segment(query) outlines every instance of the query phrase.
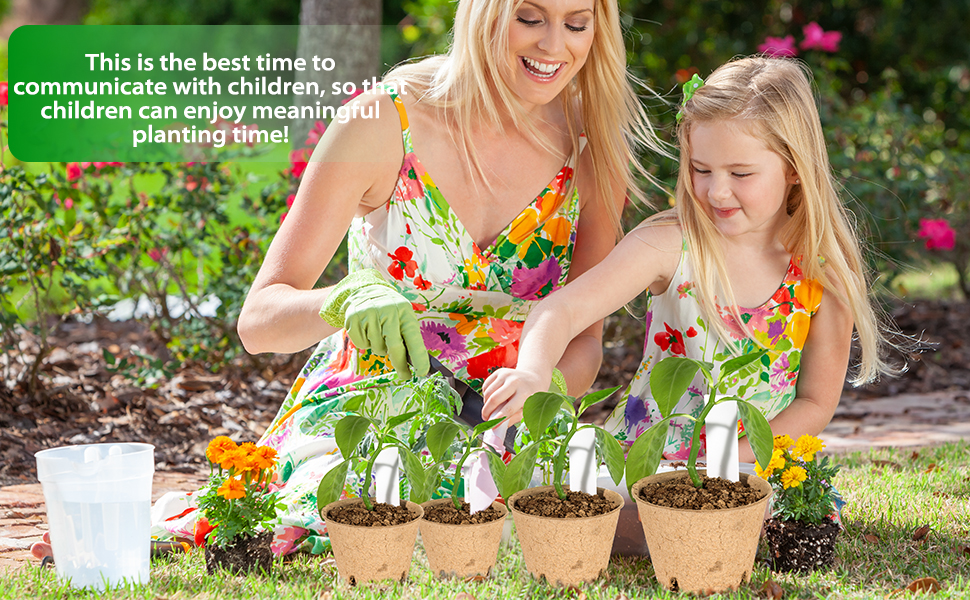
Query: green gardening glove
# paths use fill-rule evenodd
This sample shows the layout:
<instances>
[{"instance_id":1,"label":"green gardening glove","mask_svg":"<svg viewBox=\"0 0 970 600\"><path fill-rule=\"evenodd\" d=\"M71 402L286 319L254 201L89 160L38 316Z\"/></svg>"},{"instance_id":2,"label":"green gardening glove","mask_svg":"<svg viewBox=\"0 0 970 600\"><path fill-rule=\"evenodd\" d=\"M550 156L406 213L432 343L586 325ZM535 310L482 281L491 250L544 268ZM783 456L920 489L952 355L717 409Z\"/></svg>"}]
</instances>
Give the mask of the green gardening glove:
<instances>
[{"instance_id":1,"label":"green gardening glove","mask_svg":"<svg viewBox=\"0 0 970 600\"><path fill-rule=\"evenodd\" d=\"M408 380L413 375L408 363L409 357L415 375L425 376L430 368L430 362L411 303L373 269L366 269L348 275L332 289L327 300L321 308L320 315L328 324L345 329L354 345L360 349L369 349L376 354L389 357L392 365L400 377Z\"/></svg>"}]
</instances>

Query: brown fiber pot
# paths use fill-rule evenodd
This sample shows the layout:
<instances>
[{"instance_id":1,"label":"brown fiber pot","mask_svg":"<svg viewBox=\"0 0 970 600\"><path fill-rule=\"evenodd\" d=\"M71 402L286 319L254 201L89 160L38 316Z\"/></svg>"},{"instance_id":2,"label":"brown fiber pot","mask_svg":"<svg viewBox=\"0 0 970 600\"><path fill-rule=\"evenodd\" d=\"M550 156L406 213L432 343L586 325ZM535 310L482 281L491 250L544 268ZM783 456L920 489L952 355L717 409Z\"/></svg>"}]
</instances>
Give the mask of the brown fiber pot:
<instances>
[{"instance_id":1,"label":"brown fiber pot","mask_svg":"<svg viewBox=\"0 0 970 600\"><path fill-rule=\"evenodd\" d=\"M552 485L521 490L509 499L508 504L514 519L518 538L521 544L526 567L537 578L545 577L549 583L567 586L591 581L599 577L608 567L611 549L623 500L619 494L611 490L597 489L616 507L608 513L592 517L563 519L530 515L516 510L516 499L550 490Z\"/></svg>"},{"instance_id":2,"label":"brown fiber pot","mask_svg":"<svg viewBox=\"0 0 970 600\"><path fill-rule=\"evenodd\" d=\"M329 520L329 513L334 508L362 502L359 498L341 500L329 504L320 512L326 524L339 574L346 581L353 585L364 582L388 579L402 581L406 578L410 568L420 520L424 514L420 505L407 501L406 506L413 517L412 521L399 525L370 527L343 524Z\"/></svg>"},{"instance_id":3,"label":"brown fiber pot","mask_svg":"<svg viewBox=\"0 0 970 600\"><path fill-rule=\"evenodd\" d=\"M469 577L479 575L488 576L496 561L504 524L508 513L507 509L501 502L493 502L491 506L503 514L500 518L486 523L461 525L438 523L422 518L420 525L420 531L431 570L437 577L446 576ZM451 502L450 498L429 501L421 505L425 511L430 507Z\"/></svg>"},{"instance_id":4,"label":"brown fiber pot","mask_svg":"<svg viewBox=\"0 0 970 600\"><path fill-rule=\"evenodd\" d=\"M640 499L640 489L647 484L688 477L686 470L653 475L637 481L632 488L632 496L636 501L650 555L659 584L678 591L704 594L736 589L749 578L753 566L767 505L771 497L771 485L761 478L741 473L740 478L750 486L767 492L765 497L750 505L731 509L709 510L674 509L650 504ZM698 469L699 474L704 475L705 471Z\"/></svg>"}]
</instances>

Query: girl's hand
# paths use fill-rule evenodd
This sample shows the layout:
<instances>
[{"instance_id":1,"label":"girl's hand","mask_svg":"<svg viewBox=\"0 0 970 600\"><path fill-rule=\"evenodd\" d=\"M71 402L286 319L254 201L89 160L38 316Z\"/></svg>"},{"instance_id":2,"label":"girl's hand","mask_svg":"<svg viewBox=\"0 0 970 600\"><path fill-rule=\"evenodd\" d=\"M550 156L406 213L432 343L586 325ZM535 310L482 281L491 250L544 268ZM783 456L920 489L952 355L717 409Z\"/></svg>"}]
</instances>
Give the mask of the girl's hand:
<instances>
[{"instance_id":1,"label":"girl's hand","mask_svg":"<svg viewBox=\"0 0 970 600\"><path fill-rule=\"evenodd\" d=\"M537 392L549 390L551 375L544 377L526 370L502 368L496 371L487 378L483 384L484 404L482 412L483 419L488 420L503 417L508 417L506 424L510 425L519 422L522 417L522 408L527 398Z\"/></svg>"}]
</instances>

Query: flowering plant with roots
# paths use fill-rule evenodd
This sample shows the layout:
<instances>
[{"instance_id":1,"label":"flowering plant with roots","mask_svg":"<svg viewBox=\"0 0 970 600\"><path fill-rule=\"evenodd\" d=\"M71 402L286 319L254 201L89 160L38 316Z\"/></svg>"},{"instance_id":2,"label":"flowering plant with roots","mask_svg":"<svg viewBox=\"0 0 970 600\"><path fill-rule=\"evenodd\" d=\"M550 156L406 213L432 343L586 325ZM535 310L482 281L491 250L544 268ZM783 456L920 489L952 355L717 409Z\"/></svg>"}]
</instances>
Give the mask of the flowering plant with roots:
<instances>
[{"instance_id":1,"label":"flowering plant with roots","mask_svg":"<svg viewBox=\"0 0 970 600\"><path fill-rule=\"evenodd\" d=\"M197 504L204 515L205 523L200 518L200 526L209 529L201 541L223 548L231 546L239 539L255 537L258 528L269 529L279 510L284 508L282 504L277 502L277 493L271 484L275 472L276 450L266 446L259 446L249 442L238 445L227 436L219 436L212 440L206 449L206 456L210 463L210 478Z\"/></svg>"},{"instance_id":2,"label":"flowering plant with roots","mask_svg":"<svg viewBox=\"0 0 970 600\"><path fill-rule=\"evenodd\" d=\"M773 508L773 516L780 521L799 521L805 524L820 525L835 512L835 501L841 498L831 482L840 469L839 465L831 463L828 456L815 456L826 446L821 439L808 435L800 436L796 442L788 435L774 436L774 446L771 459L763 469L759 463L755 467L756 474L771 483L775 493Z\"/></svg>"}]
</instances>

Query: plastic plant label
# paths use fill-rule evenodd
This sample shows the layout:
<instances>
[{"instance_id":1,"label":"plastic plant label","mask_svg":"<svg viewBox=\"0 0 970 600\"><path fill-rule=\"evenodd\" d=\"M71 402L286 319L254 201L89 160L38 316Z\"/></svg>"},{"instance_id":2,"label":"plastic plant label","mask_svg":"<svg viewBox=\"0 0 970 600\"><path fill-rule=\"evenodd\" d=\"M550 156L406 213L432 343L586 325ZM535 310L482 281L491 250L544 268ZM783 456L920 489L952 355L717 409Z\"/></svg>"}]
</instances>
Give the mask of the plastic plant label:
<instances>
[{"instance_id":1,"label":"plastic plant label","mask_svg":"<svg viewBox=\"0 0 970 600\"><path fill-rule=\"evenodd\" d=\"M375 460L373 470L375 479L376 501L392 505L400 505L400 479L401 463L397 447L389 447L382 450Z\"/></svg>"},{"instance_id":2,"label":"plastic plant label","mask_svg":"<svg viewBox=\"0 0 970 600\"><path fill-rule=\"evenodd\" d=\"M724 401L716 404L712 407L706 419L706 435L707 477L718 477L735 482L739 480L738 435L738 412L737 403L733 401Z\"/></svg>"},{"instance_id":3,"label":"plastic plant label","mask_svg":"<svg viewBox=\"0 0 970 600\"><path fill-rule=\"evenodd\" d=\"M485 452L479 452L470 460L471 464L465 467L463 475L465 490L464 497L469 503L470 514L474 514L489 507L499 494L498 490L492 478L488 463L489 458Z\"/></svg>"},{"instance_id":4,"label":"plastic plant label","mask_svg":"<svg viewBox=\"0 0 970 600\"><path fill-rule=\"evenodd\" d=\"M568 449L569 465L569 486L571 491L583 492L594 496L597 491L598 466L596 462L596 454L595 450L596 438L595 430L591 428L585 428L576 432L570 440Z\"/></svg>"}]
</instances>

